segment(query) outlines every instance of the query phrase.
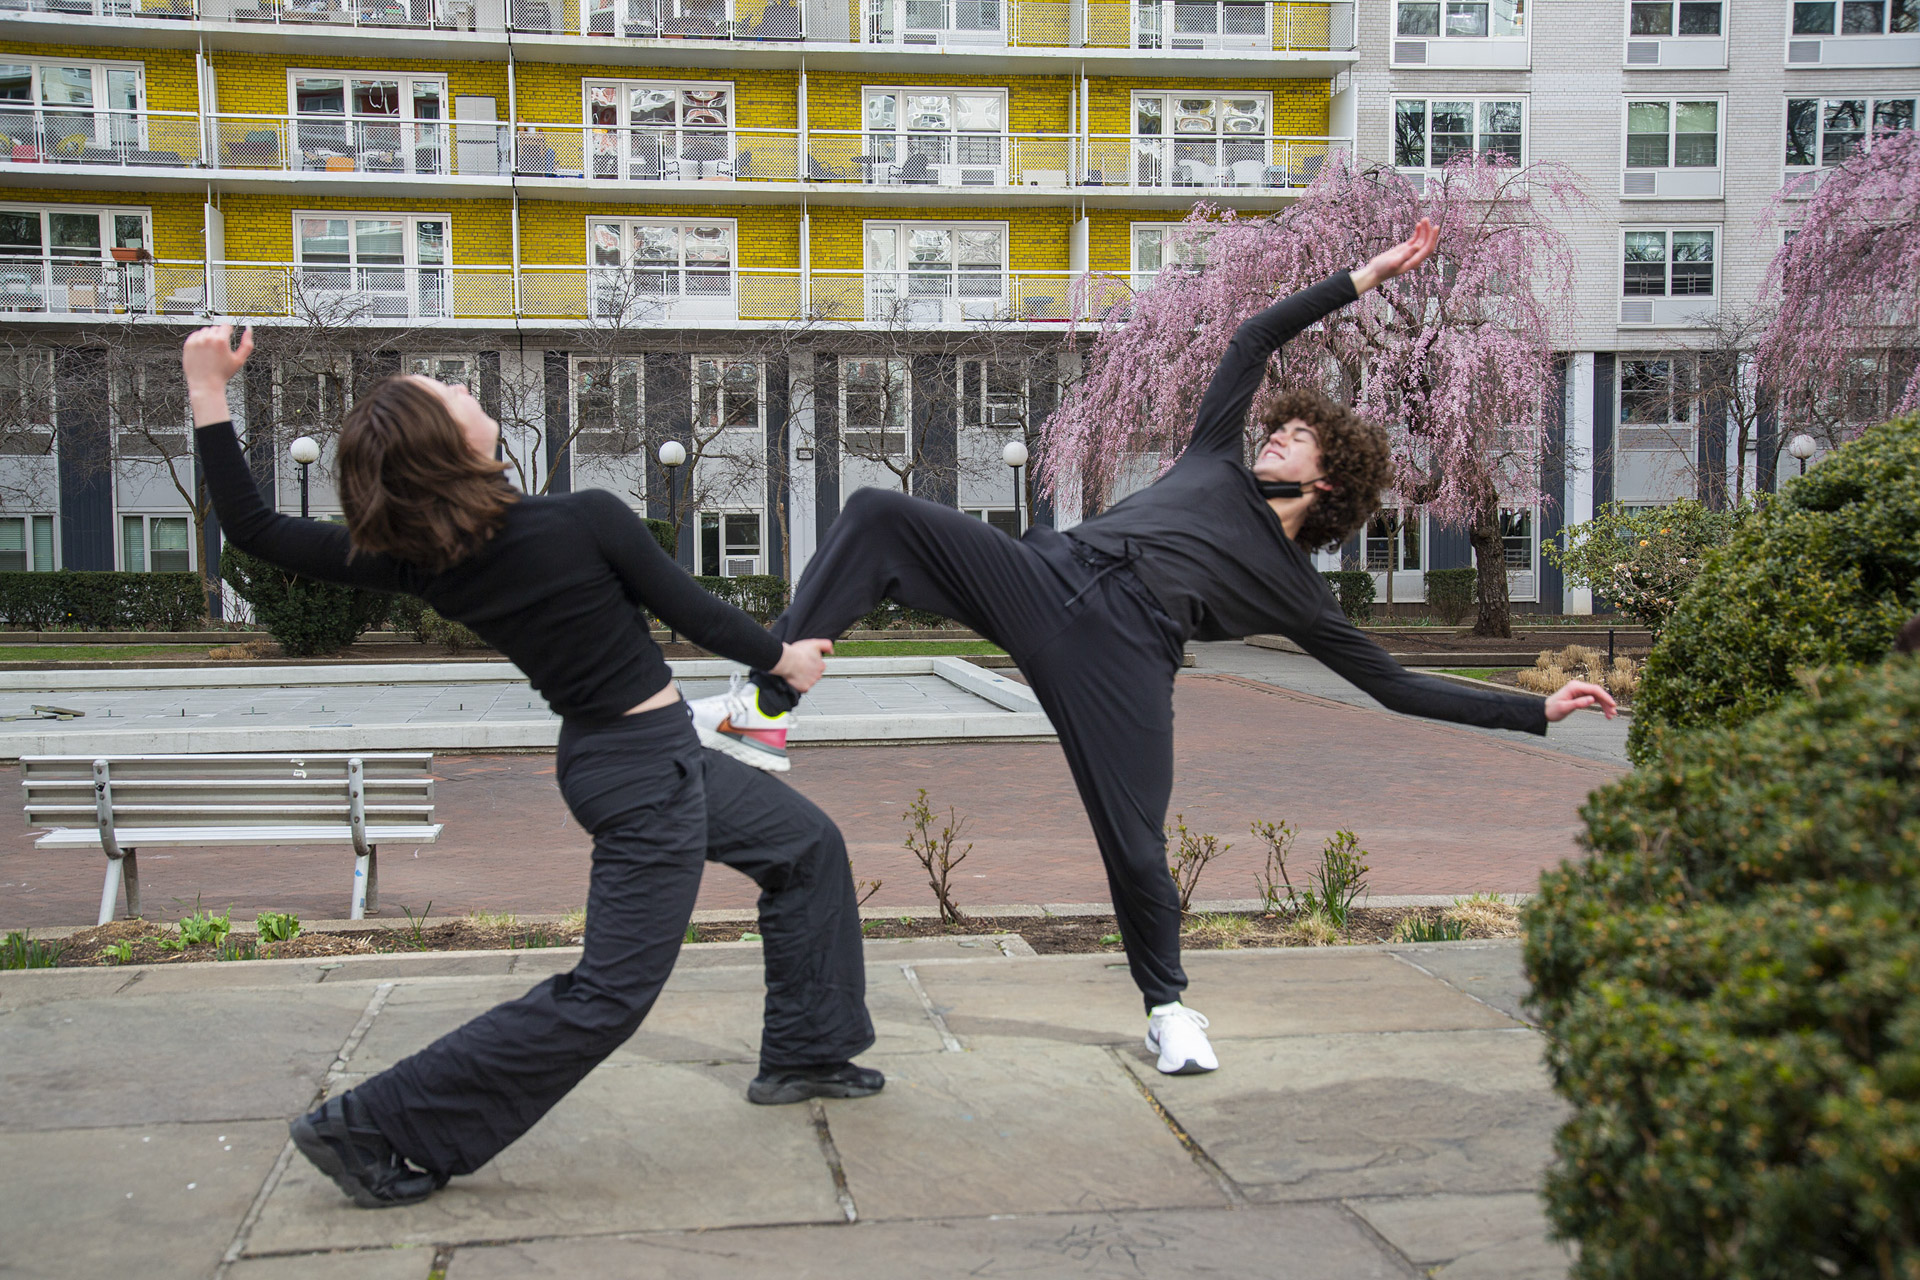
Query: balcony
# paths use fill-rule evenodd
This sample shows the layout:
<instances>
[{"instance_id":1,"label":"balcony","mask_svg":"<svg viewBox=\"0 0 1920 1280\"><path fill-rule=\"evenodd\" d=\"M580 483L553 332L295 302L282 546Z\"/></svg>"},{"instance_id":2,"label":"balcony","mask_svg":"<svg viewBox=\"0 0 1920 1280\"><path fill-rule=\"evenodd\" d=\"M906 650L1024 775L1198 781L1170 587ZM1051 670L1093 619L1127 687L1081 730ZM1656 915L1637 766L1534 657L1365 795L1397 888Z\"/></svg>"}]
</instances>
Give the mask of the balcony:
<instances>
[{"instance_id":1,"label":"balcony","mask_svg":"<svg viewBox=\"0 0 1920 1280\"><path fill-rule=\"evenodd\" d=\"M1356 49L1354 0L861 0L858 6L839 0L476 0L4 0L0 21L92 19L211 23L241 31L280 27L401 37L437 33L657 41L727 41L753 44L888 45L907 51L1089 49L1170 54L1217 52L1348 53Z\"/></svg>"},{"instance_id":2,"label":"balcony","mask_svg":"<svg viewBox=\"0 0 1920 1280\"><path fill-rule=\"evenodd\" d=\"M95 260L0 258L0 322L155 318L183 322L202 316L331 327L490 326L517 321L642 334L664 327L781 326L800 322L880 328L978 327L1086 322L1102 318L1133 295L1130 285L1119 278L1066 272L1012 272L1000 267L895 271L803 271L698 264L615 267L457 266L163 262L127 264Z\"/></svg>"},{"instance_id":3,"label":"balcony","mask_svg":"<svg viewBox=\"0 0 1920 1280\"><path fill-rule=\"evenodd\" d=\"M8 103L0 105L0 162L13 165L56 165L180 168L200 165L202 155L200 118L192 113L36 108Z\"/></svg>"}]
</instances>

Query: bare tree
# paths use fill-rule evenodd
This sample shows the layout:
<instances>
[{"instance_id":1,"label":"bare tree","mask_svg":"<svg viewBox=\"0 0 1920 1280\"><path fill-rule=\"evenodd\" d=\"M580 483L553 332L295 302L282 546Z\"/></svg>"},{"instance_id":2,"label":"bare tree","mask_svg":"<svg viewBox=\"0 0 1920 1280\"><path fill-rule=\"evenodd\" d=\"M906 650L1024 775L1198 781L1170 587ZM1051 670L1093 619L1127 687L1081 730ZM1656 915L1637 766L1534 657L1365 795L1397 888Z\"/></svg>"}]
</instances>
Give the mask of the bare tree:
<instances>
[{"instance_id":1,"label":"bare tree","mask_svg":"<svg viewBox=\"0 0 1920 1280\"><path fill-rule=\"evenodd\" d=\"M53 352L49 347L10 334L0 338L0 510L30 510L51 508L56 487L53 463L55 449Z\"/></svg>"}]
</instances>

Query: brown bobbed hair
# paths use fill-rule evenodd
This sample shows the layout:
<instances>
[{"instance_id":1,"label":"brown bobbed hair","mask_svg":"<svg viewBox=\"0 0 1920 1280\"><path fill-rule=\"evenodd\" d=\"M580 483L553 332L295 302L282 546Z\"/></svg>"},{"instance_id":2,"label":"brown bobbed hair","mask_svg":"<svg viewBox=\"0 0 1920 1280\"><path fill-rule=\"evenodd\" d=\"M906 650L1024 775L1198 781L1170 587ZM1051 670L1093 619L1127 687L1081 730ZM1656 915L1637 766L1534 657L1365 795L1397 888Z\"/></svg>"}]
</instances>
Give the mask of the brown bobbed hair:
<instances>
[{"instance_id":1,"label":"brown bobbed hair","mask_svg":"<svg viewBox=\"0 0 1920 1280\"><path fill-rule=\"evenodd\" d=\"M341 496L353 552L385 554L439 573L474 553L502 527L507 510L520 496L504 481L505 463L477 456L439 394L411 377L395 376L382 379L358 399L346 416L338 449Z\"/></svg>"},{"instance_id":2,"label":"brown bobbed hair","mask_svg":"<svg viewBox=\"0 0 1920 1280\"><path fill-rule=\"evenodd\" d=\"M1293 387L1270 399L1261 416L1260 425L1266 435L1297 418L1315 429L1320 443L1322 476L1334 487L1330 490L1308 490L1316 495L1294 540L1308 552L1341 543L1366 525L1379 506L1380 494L1394 482L1391 455L1385 432L1355 416L1348 407L1315 390Z\"/></svg>"}]
</instances>

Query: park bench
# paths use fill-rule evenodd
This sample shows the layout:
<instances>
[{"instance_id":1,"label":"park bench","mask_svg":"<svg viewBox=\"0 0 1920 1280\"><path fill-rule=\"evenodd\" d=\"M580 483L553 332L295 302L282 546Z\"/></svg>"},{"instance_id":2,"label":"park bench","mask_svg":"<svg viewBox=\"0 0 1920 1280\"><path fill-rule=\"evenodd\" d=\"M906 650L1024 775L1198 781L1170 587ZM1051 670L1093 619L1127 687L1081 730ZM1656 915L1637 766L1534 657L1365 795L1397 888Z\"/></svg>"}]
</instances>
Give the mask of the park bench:
<instances>
[{"instance_id":1,"label":"park bench","mask_svg":"<svg viewBox=\"0 0 1920 1280\"><path fill-rule=\"evenodd\" d=\"M377 850L380 843L426 844L435 841L443 826L434 821L432 754L391 752L323 753L274 754L173 754L23 757L21 761L27 825L54 828L34 842L37 848L102 849L108 860L98 923L110 923L123 882L129 916L140 915L137 849L231 845L351 844L355 856L350 915L357 920L378 907Z\"/></svg>"}]
</instances>

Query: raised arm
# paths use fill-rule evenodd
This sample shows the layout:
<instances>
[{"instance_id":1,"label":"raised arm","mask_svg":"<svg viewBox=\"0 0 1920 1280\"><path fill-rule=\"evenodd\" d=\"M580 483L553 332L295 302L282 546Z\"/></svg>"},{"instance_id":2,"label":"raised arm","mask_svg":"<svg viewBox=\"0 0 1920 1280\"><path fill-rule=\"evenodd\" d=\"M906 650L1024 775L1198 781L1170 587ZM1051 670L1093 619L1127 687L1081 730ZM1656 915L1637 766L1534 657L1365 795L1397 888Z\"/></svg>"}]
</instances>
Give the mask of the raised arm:
<instances>
[{"instance_id":1,"label":"raised arm","mask_svg":"<svg viewBox=\"0 0 1920 1280\"><path fill-rule=\"evenodd\" d=\"M1270 354L1311 324L1394 276L1413 270L1429 257L1437 244L1438 233L1428 219L1421 218L1409 239L1378 255L1356 270L1338 273L1259 312L1240 325L1220 363L1199 408L1189 452L1239 454L1243 448L1242 433L1251 400L1261 384Z\"/></svg>"},{"instance_id":2,"label":"raised arm","mask_svg":"<svg viewBox=\"0 0 1920 1280\"><path fill-rule=\"evenodd\" d=\"M195 438L205 480L224 538L238 548L286 568L318 579L381 590L415 590L417 573L386 556L362 555L349 558L350 544L346 528L332 522L287 516L275 511L263 500L227 415L226 385L252 352L251 333L244 335L238 351L231 348L229 326L214 326L197 332L188 339L182 358L196 425Z\"/></svg>"}]
</instances>

